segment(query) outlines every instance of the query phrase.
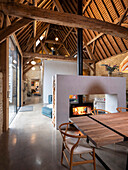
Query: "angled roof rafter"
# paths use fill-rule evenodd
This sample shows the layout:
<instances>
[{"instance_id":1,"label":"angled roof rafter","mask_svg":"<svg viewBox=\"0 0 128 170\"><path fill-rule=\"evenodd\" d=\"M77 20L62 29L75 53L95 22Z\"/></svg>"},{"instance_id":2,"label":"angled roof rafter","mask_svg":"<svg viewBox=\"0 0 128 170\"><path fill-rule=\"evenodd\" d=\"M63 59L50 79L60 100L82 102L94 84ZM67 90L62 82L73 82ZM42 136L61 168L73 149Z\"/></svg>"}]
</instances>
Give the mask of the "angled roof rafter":
<instances>
[{"instance_id":1,"label":"angled roof rafter","mask_svg":"<svg viewBox=\"0 0 128 170\"><path fill-rule=\"evenodd\" d=\"M20 17L26 17L37 20L54 24L60 25L64 25L70 27L76 27L86 29L90 29L95 31L104 32L105 34L109 34L113 36L117 36L121 38L128 39L128 30L124 27L118 26L111 23L106 22L99 20L91 18L89 18L73 14L63 13L52 11L47 10L38 8L37 7L29 6L29 8L25 5L20 5L16 3L0 3L0 10L4 11L6 14L10 15L14 15Z\"/></svg>"}]
</instances>

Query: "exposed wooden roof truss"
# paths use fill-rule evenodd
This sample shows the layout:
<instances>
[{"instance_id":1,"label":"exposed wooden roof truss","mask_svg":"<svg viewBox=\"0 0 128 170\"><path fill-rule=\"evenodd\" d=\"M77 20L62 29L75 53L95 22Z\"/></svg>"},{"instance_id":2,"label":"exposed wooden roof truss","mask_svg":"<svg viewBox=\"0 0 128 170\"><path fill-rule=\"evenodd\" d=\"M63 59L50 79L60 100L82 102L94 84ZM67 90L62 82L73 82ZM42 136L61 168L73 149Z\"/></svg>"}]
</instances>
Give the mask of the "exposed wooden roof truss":
<instances>
[{"instance_id":1,"label":"exposed wooden roof truss","mask_svg":"<svg viewBox=\"0 0 128 170\"><path fill-rule=\"evenodd\" d=\"M82 20L80 25L83 29L83 51L84 59L88 59L96 61L96 62L123 52L128 50L128 1L126 0L83 0L83 16L88 19L89 18L94 19L94 26L98 28L93 28L91 25L86 27L82 26ZM2 42L6 37L15 32L20 46L23 52L32 53L32 52L44 54L48 55L53 53L57 56L73 57L77 55L77 28L72 24L68 24L66 20L63 21L67 24L58 23L54 24L54 22L49 20L50 21L46 23L47 20L39 19L36 20L32 17L26 16L27 18L20 14L11 13L13 12L8 8L7 10L0 4L0 10L3 12L0 14L1 24L3 19L3 13L8 14L10 18L12 25L7 28L1 29L0 34L0 42ZM30 8L34 8L45 9L51 11L55 11L55 16L58 10L58 17L61 11L62 13L61 15L67 16L64 13L77 14L77 0L19 0L15 0L15 2ZM103 21L105 24L98 25L98 20ZM75 17L77 15L69 15L69 22L71 21L71 17ZM54 41L56 37L58 37L58 41ZM112 23L109 30L109 23ZM89 24L93 24L91 19ZM118 26L113 27L115 23ZM7 3L8 7L9 3ZM41 40L41 36L43 37Z\"/></svg>"}]
</instances>

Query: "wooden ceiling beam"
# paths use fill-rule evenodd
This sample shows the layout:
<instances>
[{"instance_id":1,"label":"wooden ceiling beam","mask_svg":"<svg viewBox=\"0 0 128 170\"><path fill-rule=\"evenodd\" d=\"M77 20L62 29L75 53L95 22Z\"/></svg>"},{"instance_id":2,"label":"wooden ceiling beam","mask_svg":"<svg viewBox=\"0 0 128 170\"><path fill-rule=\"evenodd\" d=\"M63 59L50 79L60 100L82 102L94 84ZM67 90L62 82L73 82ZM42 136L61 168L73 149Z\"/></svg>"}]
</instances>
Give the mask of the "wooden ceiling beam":
<instances>
[{"instance_id":1,"label":"wooden ceiling beam","mask_svg":"<svg viewBox=\"0 0 128 170\"><path fill-rule=\"evenodd\" d=\"M19 34L16 34L18 38L19 42L20 40L21 39L25 36L23 35L26 35L26 31L27 33L28 31L33 29L30 27L32 27L31 23L30 26L29 24L27 28L26 26L17 33ZM20 31L20 35L19 33ZM25 28L25 29L24 30L24 28ZM23 31L22 32L22 30L23 30Z\"/></svg>"},{"instance_id":2,"label":"wooden ceiling beam","mask_svg":"<svg viewBox=\"0 0 128 170\"><path fill-rule=\"evenodd\" d=\"M121 25L127 28L128 28L128 23L122 23Z\"/></svg>"},{"instance_id":3,"label":"wooden ceiling beam","mask_svg":"<svg viewBox=\"0 0 128 170\"><path fill-rule=\"evenodd\" d=\"M4 21L4 13L2 12L0 12L0 29L4 28L3 27Z\"/></svg>"},{"instance_id":4,"label":"wooden ceiling beam","mask_svg":"<svg viewBox=\"0 0 128 170\"><path fill-rule=\"evenodd\" d=\"M49 60L58 60L61 61L59 60L66 61L76 61L76 59L69 57L55 55L43 54L28 52L24 52L23 55L25 57L31 57L38 58L46 60L48 59Z\"/></svg>"},{"instance_id":5,"label":"wooden ceiling beam","mask_svg":"<svg viewBox=\"0 0 128 170\"><path fill-rule=\"evenodd\" d=\"M85 66L86 64L94 73L94 68L90 65L89 64L84 62Z\"/></svg>"},{"instance_id":6,"label":"wooden ceiling beam","mask_svg":"<svg viewBox=\"0 0 128 170\"><path fill-rule=\"evenodd\" d=\"M53 0L55 5L56 5L58 11L64 13L64 11L59 1L60 0ZM72 27L71 29L67 34L63 40L62 42L65 49L68 54L69 56L70 54L64 43L66 39L72 30ZM61 45L60 43L60 46L56 49L59 50L61 46Z\"/></svg>"},{"instance_id":7,"label":"wooden ceiling beam","mask_svg":"<svg viewBox=\"0 0 128 170\"><path fill-rule=\"evenodd\" d=\"M96 59L92 52L91 51L91 50L86 44L85 47L91 60L92 60ZM86 42L86 40L84 39L85 44Z\"/></svg>"},{"instance_id":8,"label":"wooden ceiling beam","mask_svg":"<svg viewBox=\"0 0 128 170\"><path fill-rule=\"evenodd\" d=\"M119 21L118 25L122 25L121 24L123 21L128 11L128 7L121 16Z\"/></svg>"},{"instance_id":9,"label":"wooden ceiling beam","mask_svg":"<svg viewBox=\"0 0 128 170\"><path fill-rule=\"evenodd\" d=\"M48 40L48 39L43 42L51 44L56 44L61 45L59 44L63 45L63 43L58 41L52 40Z\"/></svg>"},{"instance_id":10,"label":"wooden ceiling beam","mask_svg":"<svg viewBox=\"0 0 128 170\"><path fill-rule=\"evenodd\" d=\"M33 58L33 57L29 58L24 61L23 67L25 67L26 64L27 66L28 61L30 63Z\"/></svg>"},{"instance_id":11,"label":"wooden ceiling beam","mask_svg":"<svg viewBox=\"0 0 128 170\"><path fill-rule=\"evenodd\" d=\"M93 43L92 50L92 54L94 54L95 46L95 42L96 44L95 40Z\"/></svg>"},{"instance_id":12,"label":"wooden ceiling beam","mask_svg":"<svg viewBox=\"0 0 128 170\"><path fill-rule=\"evenodd\" d=\"M101 41L100 39L97 43L97 46L99 46L99 51L100 49L103 57L103 58L107 58L108 54L106 53L106 49L110 56L109 50L108 52L108 48L104 42L102 38ZM105 21L103 16L96 2L94 0L94 5L96 8L98 12L100 17L101 17L101 20ZM96 15L92 9L92 7L89 7L90 10L93 17L96 18ZM93 35L93 37L95 37L97 33L92 31L90 31L91 35ZM88 11L87 12L89 18L90 16L90 15ZM103 46L102 44L103 42Z\"/></svg>"},{"instance_id":13,"label":"wooden ceiling beam","mask_svg":"<svg viewBox=\"0 0 128 170\"><path fill-rule=\"evenodd\" d=\"M112 49L114 49L115 53L117 53L118 49L120 52L120 47L119 47L117 42L115 38L111 36L105 35L103 36L106 37L109 41L111 45ZM105 2L103 1L105 0L101 0L105 9L105 11L109 20L109 22L115 23L114 22L116 23L116 20L113 20L113 18L110 12L107 7ZM118 24L119 19L117 16L117 22ZM111 40L112 41L109 40L110 38ZM111 43L112 42L114 43ZM114 44L116 45L113 45Z\"/></svg>"},{"instance_id":14,"label":"wooden ceiling beam","mask_svg":"<svg viewBox=\"0 0 128 170\"><path fill-rule=\"evenodd\" d=\"M42 49L44 49L45 53L48 54L49 54L48 50L45 45L45 43L44 43L41 41L40 41Z\"/></svg>"},{"instance_id":15,"label":"wooden ceiling beam","mask_svg":"<svg viewBox=\"0 0 128 170\"><path fill-rule=\"evenodd\" d=\"M32 65L28 67L23 71L23 74L25 74L33 67L35 66L33 65Z\"/></svg>"},{"instance_id":16,"label":"wooden ceiling beam","mask_svg":"<svg viewBox=\"0 0 128 170\"><path fill-rule=\"evenodd\" d=\"M116 36L121 38L128 39L128 29L124 27L103 21L92 18L90 18L73 14L59 12L42 9L36 7L24 5L16 3L0 3L0 10L4 11L4 13L10 15L20 17L27 17L33 19L35 19L39 21L46 22L53 24L61 25L71 27L87 29L90 29L94 31L101 32L112 35L112 36Z\"/></svg>"},{"instance_id":17,"label":"wooden ceiling beam","mask_svg":"<svg viewBox=\"0 0 128 170\"><path fill-rule=\"evenodd\" d=\"M66 61L76 62L78 60L76 58L70 57L60 56L56 55L42 54L30 52L24 52L23 55L24 58L32 58L30 57L37 58L47 60L56 60L61 61L59 60ZM89 64L93 63L94 65L95 61L94 60L86 59L82 60L86 63L91 63Z\"/></svg>"},{"instance_id":18,"label":"wooden ceiling beam","mask_svg":"<svg viewBox=\"0 0 128 170\"><path fill-rule=\"evenodd\" d=\"M4 41L7 37L14 33L23 27L27 24L28 24L34 20L30 19L24 18L26 19L22 19L12 24L5 28L0 31L0 43Z\"/></svg>"},{"instance_id":19,"label":"wooden ceiling beam","mask_svg":"<svg viewBox=\"0 0 128 170\"><path fill-rule=\"evenodd\" d=\"M100 50L99 49L96 43L95 46L97 54L96 59L97 60L102 60L103 58L103 57ZM88 40L92 38L91 37L89 30L85 30L82 32L85 32L85 36L86 36ZM85 44L88 48L89 46L88 47L86 42ZM83 46L85 47L84 44ZM87 41L87 40L86 39L86 41ZM90 50L91 52L91 49ZM95 55L94 54L94 56L95 56Z\"/></svg>"},{"instance_id":20,"label":"wooden ceiling beam","mask_svg":"<svg viewBox=\"0 0 128 170\"><path fill-rule=\"evenodd\" d=\"M98 60L96 58L92 53L90 47L86 46L86 47L87 52L90 59ZM83 39L83 40L85 44L86 45L87 43L86 39L84 37L85 37L85 33L83 29ZM76 9L74 12L73 10L73 12L77 13ZM76 33L77 31L77 29L75 28ZM67 5L66 2L64 3ZM70 10L69 8L70 12L72 11ZM68 7L69 6L67 6L67 7ZM76 37L76 36L75 35L75 37ZM77 41L77 40L76 39L76 41Z\"/></svg>"},{"instance_id":21,"label":"wooden ceiling beam","mask_svg":"<svg viewBox=\"0 0 128 170\"><path fill-rule=\"evenodd\" d=\"M37 27L37 22L36 19L33 23L33 37L35 38L36 37ZM33 6L36 7L37 7L37 0L33 0ZM33 51L36 52L36 43L34 43L33 47Z\"/></svg>"},{"instance_id":22,"label":"wooden ceiling beam","mask_svg":"<svg viewBox=\"0 0 128 170\"><path fill-rule=\"evenodd\" d=\"M76 50L77 48L77 39L76 35L73 35L71 31L69 38L68 37L66 43L69 44L70 44L70 48L72 51L72 52ZM67 28L66 26L65 31L67 31L68 33L69 29L68 26Z\"/></svg>"},{"instance_id":23,"label":"wooden ceiling beam","mask_svg":"<svg viewBox=\"0 0 128 170\"><path fill-rule=\"evenodd\" d=\"M38 35L34 37L34 42L32 42L33 41L33 39L30 40L30 44L29 44L29 47L27 47L27 51L29 51L33 45L33 43L35 44L37 39L41 36L43 28ZM47 38L47 35L50 27L50 24L48 24L46 29L46 38L45 39ZM45 6L43 6L44 9L46 7L46 9L49 9L49 6L46 5L50 3L50 6L53 2L50 3L50 1L48 3L47 2ZM54 4L52 8L52 10L54 10ZM39 5L38 7L42 7ZM44 47L46 49L45 46ZM35 49L36 49L36 46ZM47 7L46 6L47 6ZM44 32L44 31L43 31Z\"/></svg>"},{"instance_id":24,"label":"wooden ceiling beam","mask_svg":"<svg viewBox=\"0 0 128 170\"><path fill-rule=\"evenodd\" d=\"M86 49L88 53L88 57L89 56L91 60L96 59L94 55L92 53L90 47L86 46ZM85 34L83 30L83 33L83 40L86 45L87 43L87 42L85 38L84 37L85 36L84 33ZM77 13L76 9L74 12ZM75 28L76 33L77 31L77 29ZM64 3L67 5L66 2ZM72 11L70 10L69 8L70 12ZM67 7L68 7L69 6L67 6Z\"/></svg>"},{"instance_id":25,"label":"wooden ceiling beam","mask_svg":"<svg viewBox=\"0 0 128 170\"><path fill-rule=\"evenodd\" d=\"M121 24L123 19L124 19L124 15L125 16L127 12L127 8L122 15L112 23L115 24ZM86 44L89 45L98 39L105 34L103 33L101 33L96 36L91 40Z\"/></svg>"},{"instance_id":26,"label":"wooden ceiling beam","mask_svg":"<svg viewBox=\"0 0 128 170\"><path fill-rule=\"evenodd\" d=\"M60 12L64 12L62 6L60 4L59 0L53 0L55 5L56 5L58 11Z\"/></svg>"},{"instance_id":27,"label":"wooden ceiling beam","mask_svg":"<svg viewBox=\"0 0 128 170\"><path fill-rule=\"evenodd\" d=\"M72 34L72 31L67 41L68 43L69 45L70 43L70 48L73 49L73 52L77 50L77 36L76 38L77 33L77 29L75 27L74 31L75 29L76 35L74 34ZM63 7L65 11L65 12L69 13L73 13L72 12L71 8L68 8L68 6L65 0L64 3L65 5ZM63 27L64 32L66 32L66 34L67 34L69 30L68 29L70 28Z\"/></svg>"},{"instance_id":28,"label":"wooden ceiling beam","mask_svg":"<svg viewBox=\"0 0 128 170\"><path fill-rule=\"evenodd\" d=\"M17 36L21 36L21 35L24 31L27 26L28 25L24 26L24 28L23 28L15 34L17 34Z\"/></svg>"},{"instance_id":29,"label":"wooden ceiling beam","mask_svg":"<svg viewBox=\"0 0 128 170\"><path fill-rule=\"evenodd\" d=\"M50 23L49 26L47 28L45 35L45 41L47 38L50 27Z\"/></svg>"},{"instance_id":30,"label":"wooden ceiling beam","mask_svg":"<svg viewBox=\"0 0 128 170\"><path fill-rule=\"evenodd\" d=\"M22 38L20 39L18 39L20 45L22 46L22 44L25 48L26 50L28 43L29 45L30 38L31 40L32 35L29 34L33 34L32 29L29 29L27 32L25 31L26 32ZM28 42L27 40L27 43L25 42L28 37L30 37Z\"/></svg>"},{"instance_id":31,"label":"wooden ceiling beam","mask_svg":"<svg viewBox=\"0 0 128 170\"><path fill-rule=\"evenodd\" d=\"M70 57L70 53L68 49L66 47L64 42L63 44L62 44L68 56L69 55ZM60 32L58 33L59 37L62 37L60 38L63 39L62 34ZM57 47L57 52L59 50ZM62 40L62 41L63 41L64 40Z\"/></svg>"},{"instance_id":32,"label":"wooden ceiling beam","mask_svg":"<svg viewBox=\"0 0 128 170\"><path fill-rule=\"evenodd\" d=\"M71 28L64 38L62 42L63 44L67 38L71 32L72 32L73 28ZM60 44L60 46L56 49L59 50L62 44Z\"/></svg>"},{"instance_id":33,"label":"wooden ceiling beam","mask_svg":"<svg viewBox=\"0 0 128 170\"><path fill-rule=\"evenodd\" d=\"M87 8L90 4L92 1L93 0L88 0L83 8L83 14L84 14Z\"/></svg>"},{"instance_id":34,"label":"wooden ceiling beam","mask_svg":"<svg viewBox=\"0 0 128 170\"><path fill-rule=\"evenodd\" d=\"M36 41L43 33L47 28L49 25L50 24L46 24L42 29L36 36L35 38L31 39L28 46L26 51L28 52Z\"/></svg>"},{"instance_id":35,"label":"wooden ceiling beam","mask_svg":"<svg viewBox=\"0 0 128 170\"><path fill-rule=\"evenodd\" d=\"M22 51L16 36L14 32L12 35L14 35L12 37L14 41L15 42L17 47L19 51L21 56L23 57ZM7 20L9 23L10 26L11 24L11 22L9 16L7 16Z\"/></svg>"},{"instance_id":36,"label":"wooden ceiling beam","mask_svg":"<svg viewBox=\"0 0 128 170\"><path fill-rule=\"evenodd\" d=\"M38 7L41 8L42 8L42 6L48 1L46 0L42 0L42 3L41 1L39 5L38 3Z\"/></svg>"}]
</instances>

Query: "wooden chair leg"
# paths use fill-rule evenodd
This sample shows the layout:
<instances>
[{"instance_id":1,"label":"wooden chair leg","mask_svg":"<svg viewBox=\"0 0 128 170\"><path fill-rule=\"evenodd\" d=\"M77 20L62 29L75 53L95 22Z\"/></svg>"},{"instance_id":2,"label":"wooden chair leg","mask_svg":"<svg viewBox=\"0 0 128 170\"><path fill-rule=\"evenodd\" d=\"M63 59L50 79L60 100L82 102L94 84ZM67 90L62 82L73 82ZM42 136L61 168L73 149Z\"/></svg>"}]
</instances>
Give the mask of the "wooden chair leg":
<instances>
[{"instance_id":1,"label":"wooden chair leg","mask_svg":"<svg viewBox=\"0 0 128 170\"><path fill-rule=\"evenodd\" d=\"M96 170L96 166L95 157L95 148L93 148L93 162L94 170Z\"/></svg>"},{"instance_id":2,"label":"wooden chair leg","mask_svg":"<svg viewBox=\"0 0 128 170\"><path fill-rule=\"evenodd\" d=\"M63 143L62 145L62 149L61 160L61 164L63 164L63 157L64 156L63 152L65 148Z\"/></svg>"},{"instance_id":3,"label":"wooden chair leg","mask_svg":"<svg viewBox=\"0 0 128 170\"><path fill-rule=\"evenodd\" d=\"M73 153L71 151L70 156L70 170L72 170L73 158Z\"/></svg>"}]
</instances>

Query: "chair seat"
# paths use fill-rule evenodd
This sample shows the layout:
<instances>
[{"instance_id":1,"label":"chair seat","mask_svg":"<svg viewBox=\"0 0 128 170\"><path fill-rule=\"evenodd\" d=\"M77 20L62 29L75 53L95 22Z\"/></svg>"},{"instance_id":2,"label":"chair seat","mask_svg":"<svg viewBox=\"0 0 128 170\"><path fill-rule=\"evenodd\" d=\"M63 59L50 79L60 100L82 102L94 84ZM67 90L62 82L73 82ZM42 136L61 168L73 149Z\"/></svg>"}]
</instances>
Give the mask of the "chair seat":
<instances>
[{"instance_id":1,"label":"chair seat","mask_svg":"<svg viewBox=\"0 0 128 170\"><path fill-rule=\"evenodd\" d=\"M71 126L69 129L69 125L73 125L72 121L71 123L63 123L59 126L59 130L61 133L63 141L62 146L61 163L62 165L63 163L63 157L65 157L68 164L69 164L70 168L70 170L72 170L72 166L81 165L79 164L93 163L94 169L95 170L96 170L95 155L95 148L91 146L86 142L87 138L87 136L86 135L82 135L75 132L75 133L71 131ZM90 154L93 158L93 159L77 161L74 162L73 159L73 155L77 155L77 153L80 157L81 159L81 154ZM70 157L70 161L66 154L65 152L65 148L69 153Z\"/></svg>"},{"instance_id":2,"label":"chair seat","mask_svg":"<svg viewBox=\"0 0 128 170\"><path fill-rule=\"evenodd\" d=\"M89 153L93 151L91 147L86 141L86 140L81 138L77 147L74 149L73 154L80 154ZM65 146L70 153L71 151L71 149L73 146L78 140L78 138L74 138L68 137L67 139L66 137Z\"/></svg>"}]
</instances>

